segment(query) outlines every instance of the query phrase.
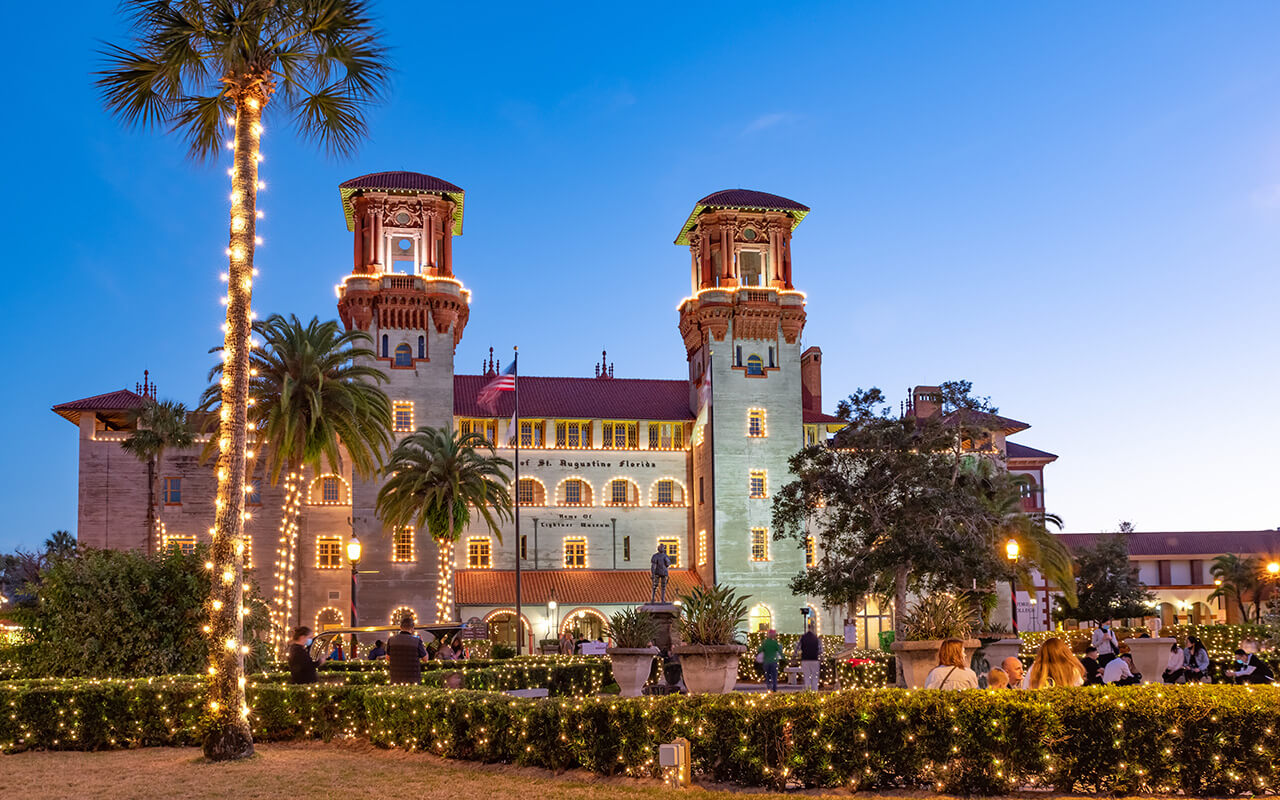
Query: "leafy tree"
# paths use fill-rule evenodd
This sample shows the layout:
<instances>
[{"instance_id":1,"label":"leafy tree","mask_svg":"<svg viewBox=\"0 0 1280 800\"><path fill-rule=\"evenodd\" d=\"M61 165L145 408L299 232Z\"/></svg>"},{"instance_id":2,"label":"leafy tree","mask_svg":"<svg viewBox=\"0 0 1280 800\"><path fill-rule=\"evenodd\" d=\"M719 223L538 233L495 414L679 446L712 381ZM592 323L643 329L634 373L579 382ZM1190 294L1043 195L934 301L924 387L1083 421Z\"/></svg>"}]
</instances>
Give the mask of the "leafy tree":
<instances>
[{"instance_id":1,"label":"leafy tree","mask_svg":"<svg viewBox=\"0 0 1280 800\"><path fill-rule=\"evenodd\" d=\"M1130 565L1127 540L1124 535L1103 536L1091 547L1081 549L1075 552L1076 568L1076 603L1070 603L1059 597L1055 616L1060 619L1074 619L1101 623L1111 620L1146 616L1150 611L1150 604L1155 598L1154 594L1143 585Z\"/></svg>"},{"instance_id":2,"label":"leafy tree","mask_svg":"<svg viewBox=\"0 0 1280 800\"><path fill-rule=\"evenodd\" d=\"M12 602L24 605L35 601L34 593L40 584L42 571L55 560L74 558L80 553L79 545L75 537L67 531L59 529L46 538L43 549L35 552L18 549L12 553L0 554L0 594Z\"/></svg>"},{"instance_id":3,"label":"leafy tree","mask_svg":"<svg viewBox=\"0 0 1280 800\"><path fill-rule=\"evenodd\" d=\"M259 147L265 111L280 108L305 137L317 141L331 153L348 154L365 137L364 107L380 95L390 75L386 52L365 0L125 0L124 5L132 30L130 46L108 45L97 81L108 109L127 124L165 128L186 138L192 158L208 160L221 150L224 119L230 124L232 153L228 288L222 393L225 414L220 418L217 498L212 555L216 571L232 578L214 583L210 600L209 653L210 723L203 743L206 756L217 761L251 756L252 738L245 710L242 650L223 643L242 640L240 616L243 567L243 497L248 413L251 300L256 235Z\"/></svg>"},{"instance_id":4,"label":"leafy tree","mask_svg":"<svg viewBox=\"0 0 1280 800\"><path fill-rule=\"evenodd\" d=\"M376 353L363 345L371 341L367 333L357 330L344 331L338 322L313 318L305 325L296 316L273 315L253 326L265 343L251 354L250 419L262 442L261 452L269 481L274 485L284 476L286 489L282 511L286 548L276 566L277 581L273 607L277 648L286 646L293 621L286 581L298 579L288 572L288 564L299 565L295 556L303 491L302 468L341 473L344 449L357 476L369 477L377 473L383 453L390 447L391 404L378 384L388 379L382 371L371 365ZM203 406L217 409L222 394L216 379L201 398ZM209 373L212 381L222 373L220 365Z\"/></svg>"},{"instance_id":5,"label":"leafy tree","mask_svg":"<svg viewBox=\"0 0 1280 800\"><path fill-rule=\"evenodd\" d=\"M384 471L389 477L377 496L377 514L389 528L409 526L427 530L438 546L438 566L436 622L454 621L452 547L468 524L474 509L491 532L501 541L500 522L512 517L512 500L508 487L511 462L495 455L493 447L482 435L475 433L456 433L450 428L423 427L404 438L394 450Z\"/></svg>"},{"instance_id":6,"label":"leafy tree","mask_svg":"<svg viewBox=\"0 0 1280 800\"><path fill-rule=\"evenodd\" d=\"M157 401L147 398L142 408L132 415L136 429L122 444L122 449L147 465L148 503L146 518L147 534L147 552L154 552L162 546L159 495L159 484L164 454L167 450L190 448L194 443L194 436L190 426L187 411L183 404L173 401Z\"/></svg>"},{"instance_id":7,"label":"leafy tree","mask_svg":"<svg viewBox=\"0 0 1280 800\"><path fill-rule=\"evenodd\" d=\"M27 677L117 677L204 672L208 657L199 631L203 623L204 605L213 577L205 565L208 555L204 547L192 555L172 551L151 555L130 551L86 549L78 558L52 557L41 572L33 602L17 606L12 617L31 633L32 644L21 646L17 655ZM246 628L252 633L266 627L265 606L247 595Z\"/></svg>"},{"instance_id":8,"label":"leafy tree","mask_svg":"<svg viewBox=\"0 0 1280 800\"><path fill-rule=\"evenodd\" d=\"M949 412L928 416L892 417L879 389L859 390L840 404L839 413L851 423L835 437L834 447L810 446L790 458L790 470L796 479L783 487L774 500L773 519L776 539L792 538L800 547L811 534L823 546L821 564L796 576L790 583L794 592L821 596L829 604L855 604L867 597L893 593L899 637L909 587L922 592L985 586L1010 575L1000 538L1008 523L1005 511L991 502L994 477L986 472L961 468L972 456L972 446L960 442L982 442L996 423L985 399L969 399L967 382L951 382L944 396L953 410L972 412L959 421Z\"/></svg>"},{"instance_id":9,"label":"leafy tree","mask_svg":"<svg viewBox=\"0 0 1280 800\"><path fill-rule=\"evenodd\" d=\"M1247 594L1253 594L1255 609L1255 618L1261 623L1261 610L1260 595L1264 585L1261 579L1261 563L1257 558L1250 556L1242 557L1234 552L1214 557L1210 570L1217 583L1214 591L1208 598L1231 597L1238 606L1242 621L1248 621L1249 613L1244 599Z\"/></svg>"}]
</instances>

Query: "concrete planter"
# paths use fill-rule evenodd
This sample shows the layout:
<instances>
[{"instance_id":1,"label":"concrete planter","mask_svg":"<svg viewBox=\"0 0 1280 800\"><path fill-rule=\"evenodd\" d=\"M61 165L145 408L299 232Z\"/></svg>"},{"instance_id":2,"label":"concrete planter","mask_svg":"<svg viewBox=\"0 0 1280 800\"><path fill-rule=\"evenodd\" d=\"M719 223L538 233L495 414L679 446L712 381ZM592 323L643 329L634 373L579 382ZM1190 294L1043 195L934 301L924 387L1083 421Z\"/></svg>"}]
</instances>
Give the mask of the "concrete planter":
<instances>
[{"instance_id":1,"label":"concrete planter","mask_svg":"<svg viewBox=\"0 0 1280 800\"><path fill-rule=\"evenodd\" d=\"M620 688L620 695L626 697L639 697L650 674L653 660L660 653L656 646L646 648L609 648L605 651L610 658L613 676Z\"/></svg>"},{"instance_id":2,"label":"concrete planter","mask_svg":"<svg viewBox=\"0 0 1280 800\"><path fill-rule=\"evenodd\" d=\"M937 665L937 653L942 640L926 640L924 641L913 641L893 642L890 646L896 657L906 688L923 688L930 670ZM973 653L982 643L976 639L966 639L964 643L965 665L969 666Z\"/></svg>"},{"instance_id":3,"label":"concrete planter","mask_svg":"<svg viewBox=\"0 0 1280 800\"><path fill-rule=\"evenodd\" d=\"M1130 649L1136 671L1142 674L1142 683L1161 683L1163 672L1167 664L1171 646L1176 640L1172 638L1128 638L1123 641Z\"/></svg>"},{"instance_id":4,"label":"concrete planter","mask_svg":"<svg viewBox=\"0 0 1280 800\"><path fill-rule=\"evenodd\" d=\"M980 661L985 662L985 670L1001 666L1006 658L1018 656L1022 648L1022 639L1015 637L1011 637L990 641L982 645L980 651L971 657L971 668L976 668L982 664L976 666L973 657L978 657Z\"/></svg>"},{"instance_id":5,"label":"concrete planter","mask_svg":"<svg viewBox=\"0 0 1280 800\"><path fill-rule=\"evenodd\" d=\"M673 653L679 657L686 688L693 694L718 694L732 691L736 683L739 657L747 649L742 645L677 645L672 648Z\"/></svg>"}]
</instances>

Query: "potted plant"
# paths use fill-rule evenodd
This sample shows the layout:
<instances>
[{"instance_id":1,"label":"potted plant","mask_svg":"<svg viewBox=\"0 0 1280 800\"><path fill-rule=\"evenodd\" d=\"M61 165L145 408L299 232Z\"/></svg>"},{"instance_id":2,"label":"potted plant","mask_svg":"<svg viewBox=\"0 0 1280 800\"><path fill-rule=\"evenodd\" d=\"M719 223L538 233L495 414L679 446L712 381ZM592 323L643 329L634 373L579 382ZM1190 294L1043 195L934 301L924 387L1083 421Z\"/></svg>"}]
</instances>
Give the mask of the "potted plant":
<instances>
[{"instance_id":1,"label":"potted plant","mask_svg":"<svg viewBox=\"0 0 1280 800\"><path fill-rule=\"evenodd\" d=\"M732 690L736 682L739 657L746 649L737 639L738 631L747 618L746 596L738 597L730 587L717 585L711 588L697 587L688 595L681 598L681 614L679 626L682 644L673 646L672 652L679 657L686 687L692 693L724 693Z\"/></svg>"},{"instance_id":2,"label":"potted plant","mask_svg":"<svg viewBox=\"0 0 1280 800\"><path fill-rule=\"evenodd\" d=\"M631 608L614 613L609 620L608 633L613 645L605 650L611 661L613 677L620 687L620 695L627 697L639 697L650 675L654 658L660 650L652 643L657 633L657 625L648 613Z\"/></svg>"},{"instance_id":3,"label":"potted plant","mask_svg":"<svg viewBox=\"0 0 1280 800\"><path fill-rule=\"evenodd\" d=\"M949 638L963 639L967 662L981 642L970 637L975 621L972 606L952 594L937 593L920 599L906 613L903 620L904 640L892 642L891 648L897 657L901 685L907 688L920 688L924 686L928 673L936 664L937 652L942 640Z\"/></svg>"},{"instance_id":4,"label":"potted plant","mask_svg":"<svg viewBox=\"0 0 1280 800\"><path fill-rule=\"evenodd\" d=\"M971 668L979 673L980 679L991 667L1000 667L1008 657L1018 657L1022 649L1022 639L1006 625L992 621L992 616L999 603L997 592L988 590L964 591L961 595L962 600L970 605L973 615L977 617L977 623L972 635L982 643L979 651L971 655Z\"/></svg>"}]
</instances>

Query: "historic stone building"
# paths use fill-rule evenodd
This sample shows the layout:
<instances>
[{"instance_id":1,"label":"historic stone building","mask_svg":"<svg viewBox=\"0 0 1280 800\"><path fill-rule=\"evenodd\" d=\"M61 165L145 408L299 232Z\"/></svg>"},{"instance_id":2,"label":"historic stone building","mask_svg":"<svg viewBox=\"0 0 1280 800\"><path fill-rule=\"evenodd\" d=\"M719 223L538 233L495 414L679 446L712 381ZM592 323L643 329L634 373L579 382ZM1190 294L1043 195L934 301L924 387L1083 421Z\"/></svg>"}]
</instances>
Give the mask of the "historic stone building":
<instances>
[{"instance_id":1,"label":"historic stone building","mask_svg":"<svg viewBox=\"0 0 1280 800\"><path fill-rule=\"evenodd\" d=\"M619 378L603 358L592 377L520 376L520 533L508 522L500 539L473 525L453 551L459 617L487 620L494 638L513 638L516 557L522 559L522 603L531 640L554 636L566 627L594 636L610 612L649 599L648 558L661 543L674 554L669 593L678 595L699 584L726 583L751 596L751 625L798 632L807 600L791 595L787 581L821 555L812 549L772 540L770 497L788 480L787 459L804 445L825 441L842 423L822 410L822 351L803 342L806 298L793 279L792 236L810 209L777 195L739 189L714 193L697 202L675 239L690 250L691 294L679 306L678 329L687 353L687 379L665 380ZM510 459L512 395L504 392L494 408L482 407L477 396L501 367L491 356L481 374L457 374L453 354L472 315L464 265L454 265L452 237L462 233L464 191L448 182L419 173L389 172L363 176L340 185L342 208L353 239L353 267L336 287L341 322L370 334L394 409L395 432L446 425L483 433ZM386 529L374 511L379 481L358 481L348 473L307 475L295 587L295 620L318 625L350 623L350 570L344 546L354 534L363 545L359 624L387 624L407 611L426 621L435 617L436 546L423 531ZM119 449L150 386L60 404L54 410L80 427L79 539L94 547L146 548L146 466ZM207 538L213 515L214 475L197 450L167 454L161 466L161 508L167 546L190 547ZM250 563L265 595L271 596L283 489L267 485L258 466L249 496ZM1025 500L1027 510L1043 510L1043 468L1057 457L1004 439L1028 426L1007 418L995 438L1010 467L1035 479ZM859 640L871 644L887 620L872 606L858 615ZM937 387L917 387L911 399L912 413L932 413ZM840 632L843 610L821 610L816 619L824 632Z\"/></svg>"}]
</instances>

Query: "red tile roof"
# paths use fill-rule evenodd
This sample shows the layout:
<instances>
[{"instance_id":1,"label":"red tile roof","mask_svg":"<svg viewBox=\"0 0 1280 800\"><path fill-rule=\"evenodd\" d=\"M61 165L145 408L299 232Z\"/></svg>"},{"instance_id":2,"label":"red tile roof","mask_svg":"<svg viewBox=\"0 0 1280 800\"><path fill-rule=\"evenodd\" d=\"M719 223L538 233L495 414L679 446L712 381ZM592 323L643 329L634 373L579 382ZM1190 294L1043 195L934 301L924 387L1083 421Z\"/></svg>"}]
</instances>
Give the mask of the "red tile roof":
<instances>
[{"instance_id":1,"label":"red tile roof","mask_svg":"<svg viewBox=\"0 0 1280 800\"><path fill-rule=\"evenodd\" d=\"M462 188L434 176L408 171L390 171L369 174L348 180L339 185L339 189L364 189L378 191L413 191L442 194L462 192Z\"/></svg>"},{"instance_id":2,"label":"red tile roof","mask_svg":"<svg viewBox=\"0 0 1280 800\"><path fill-rule=\"evenodd\" d=\"M954 411L944 417L943 421L947 424L954 424L962 421L968 424L1002 430L1008 435L1031 427L1029 424L1003 416L975 410L964 409L958 411Z\"/></svg>"},{"instance_id":3,"label":"red tile roof","mask_svg":"<svg viewBox=\"0 0 1280 800\"><path fill-rule=\"evenodd\" d=\"M530 605L547 603L554 596L559 605L640 603L648 601L651 595L651 582L648 570L563 570L521 571L521 603ZM457 602L461 605L496 606L513 605L515 601L515 571L481 570L461 570L455 573ZM688 593L701 582L695 572L671 570L666 594L669 600Z\"/></svg>"},{"instance_id":4,"label":"red tile roof","mask_svg":"<svg viewBox=\"0 0 1280 800\"><path fill-rule=\"evenodd\" d=\"M835 423L846 424L848 422L837 417L818 411L803 409L803 423Z\"/></svg>"},{"instance_id":5,"label":"red tile roof","mask_svg":"<svg viewBox=\"0 0 1280 800\"><path fill-rule=\"evenodd\" d=\"M1049 461L1055 460L1059 457L1054 454L1011 441L1006 441L1006 455L1008 459L1048 460Z\"/></svg>"},{"instance_id":6,"label":"red tile roof","mask_svg":"<svg viewBox=\"0 0 1280 800\"><path fill-rule=\"evenodd\" d=\"M1251 531L1142 532L1127 534L1130 556L1204 556L1211 557L1226 553L1249 554L1263 554L1274 557L1280 556L1280 531L1272 530ZM1092 546L1101 538L1118 534L1096 533L1067 533L1058 535L1070 550Z\"/></svg>"},{"instance_id":7,"label":"red tile roof","mask_svg":"<svg viewBox=\"0 0 1280 800\"><path fill-rule=\"evenodd\" d=\"M116 391L53 406L52 410L61 416L78 425L81 411L108 412L123 412L132 411L142 408L145 400L141 395L126 389Z\"/></svg>"},{"instance_id":8,"label":"red tile roof","mask_svg":"<svg viewBox=\"0 0 1280 800\"><path fill-rule=\"evenodd\" d=\"M547 417L670 420L694 419L689 407L689 389L687 380L550 377L523 377L519 378L520 407L521 416L531 418ZM481 390L493 377L483 375L456 375L454 381L454 414L466 417L511 417L514 406L513 392L501 392L495 410L481 408L477 399Z\"/></svg>"},{"instance_id":9,"label":"red tile roof","mask_svg":"<svg viewBox=\"0 0 1280 800\"><path fill-rule=\"evenodd\" d=\"M698 201L698 205L715 208L737 208L751 210L796 210L808 212L810 208L793 200L766 192L739 188L720 191L710 194Z\"/></svg>"}]
</instances>

